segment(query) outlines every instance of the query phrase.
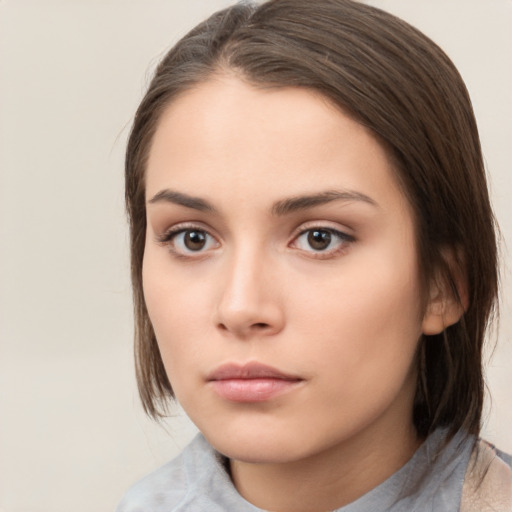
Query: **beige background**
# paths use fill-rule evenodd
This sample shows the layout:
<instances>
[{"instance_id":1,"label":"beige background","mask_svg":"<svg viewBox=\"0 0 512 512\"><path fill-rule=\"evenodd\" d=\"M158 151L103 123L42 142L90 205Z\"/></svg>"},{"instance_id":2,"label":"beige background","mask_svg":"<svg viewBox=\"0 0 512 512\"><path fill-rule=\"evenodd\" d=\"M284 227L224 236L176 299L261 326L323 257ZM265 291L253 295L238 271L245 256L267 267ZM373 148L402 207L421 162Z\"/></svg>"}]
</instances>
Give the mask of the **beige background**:
<instances>
[{"instance_id":1,"label":"beige background","mask_svg":"<svg viewBox=\"0 0 512 512\"><path fill-rule=\"evenodd\" d=\"M123 208L122 160L128 126L155 63L169 45L210 12L229 3L223 0L0 0L0 512L111 512L128 485L175 454L195 432L185 419L178 417L159 428L144 418L137 398L132 369L130 288L128 278L127 237ZM398 14L426 32L450 54L466 80L474 101L491 180L492 194L505 241L512 242L512 125L512 55L512 2L508 0L372 0L374 4ZM503 306L499 344L489 370L489 385L493 400L485 429L486 437L512 453L512 311L510 302ZM512 295L510 269L504 271L503 296ZM504 256L510 268L510 253Z\"/></svg>"}]
</instances>

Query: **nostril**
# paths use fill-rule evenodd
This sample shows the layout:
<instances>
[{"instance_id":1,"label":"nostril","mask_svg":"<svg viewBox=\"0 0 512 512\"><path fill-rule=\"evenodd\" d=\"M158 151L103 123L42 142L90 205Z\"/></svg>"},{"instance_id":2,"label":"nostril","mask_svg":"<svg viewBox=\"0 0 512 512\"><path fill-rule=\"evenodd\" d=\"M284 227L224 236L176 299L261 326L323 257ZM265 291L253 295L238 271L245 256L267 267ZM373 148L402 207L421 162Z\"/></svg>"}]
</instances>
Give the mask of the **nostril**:
<instances>
[{"instance_id":1,"label":"nostril","mask_svg":"<svg viewBox=\"0 0 512 512\"><path fill-rule=\"evenodd\" d=\"M248 329L248 331L246 332L253 331L261 331L266 330L271 326L267 323L261 322L256 322L251 324L247 324L245 328L241 329L244 330ZM222 331L226 331L227 332L237 330L237 328L236 327L232 328L228 327L229 326L224 323L221 322L217 324L218 329Z\"/></svg>"}]
</instances>

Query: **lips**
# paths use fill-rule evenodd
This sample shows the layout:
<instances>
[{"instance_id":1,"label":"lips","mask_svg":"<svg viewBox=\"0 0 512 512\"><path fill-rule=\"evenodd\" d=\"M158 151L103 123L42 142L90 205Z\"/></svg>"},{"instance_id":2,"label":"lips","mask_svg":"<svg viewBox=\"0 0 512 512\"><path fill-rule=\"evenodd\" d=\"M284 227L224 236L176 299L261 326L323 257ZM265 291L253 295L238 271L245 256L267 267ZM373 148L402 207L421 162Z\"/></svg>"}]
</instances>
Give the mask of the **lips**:
<instances>
[{"instance_id":1,"label":"lips","mask_svg":"<svg viewBox=\"0 0 512 512\"><path fill-rule=\"evenodd\" d=\"M207 380L209 384L219 396L227 400L235 402L260 402L267 401L295 389L304 380L299 377L285 373L272 367L254 362L243 365L231 364L222 365L208 375Z\"/></svg>"}]
</instances>

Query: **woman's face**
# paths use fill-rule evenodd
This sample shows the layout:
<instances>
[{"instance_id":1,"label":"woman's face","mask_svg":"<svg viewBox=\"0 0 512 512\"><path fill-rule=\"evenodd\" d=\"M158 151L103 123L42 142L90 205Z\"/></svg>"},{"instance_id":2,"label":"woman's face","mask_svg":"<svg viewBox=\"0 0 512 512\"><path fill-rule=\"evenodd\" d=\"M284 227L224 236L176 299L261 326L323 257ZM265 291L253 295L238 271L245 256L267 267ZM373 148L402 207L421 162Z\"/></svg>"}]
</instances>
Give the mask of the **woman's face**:
<instances>
[{"instance_id":1,"label":"woman's face","mask_svg":"<svg viewBox=\"0 0 512 512\"><path fill-rule=\"evenodd\" d=\"M151 147L147 169L147 204L148 226L143 268L144 295L166 370L178 401L213 446L231 458L252 462L280 462L300 460L335 448L412 432L412 407L415 390L415 351L425 323L422 313L413 220L409 205L397 184L386 153L370 132L332 106L321 95L299 88L256 88L233 77L219 76L178 97L165 111Z\"/></svg>"}]
</instances>

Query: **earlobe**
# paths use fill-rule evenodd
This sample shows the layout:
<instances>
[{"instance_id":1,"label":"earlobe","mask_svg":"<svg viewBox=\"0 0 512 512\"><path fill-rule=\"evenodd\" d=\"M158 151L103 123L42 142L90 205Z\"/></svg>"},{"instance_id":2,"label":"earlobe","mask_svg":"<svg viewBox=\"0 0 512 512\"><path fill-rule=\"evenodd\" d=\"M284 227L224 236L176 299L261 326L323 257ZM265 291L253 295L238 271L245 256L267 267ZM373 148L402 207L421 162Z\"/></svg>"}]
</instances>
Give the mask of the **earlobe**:
<instances>
[{"instance_id":1,"label":"earlobe","mask_svg":"<svg viewBox=\"0 0 512 512\"><path fill-rule=\"evenodd\" d=\"M448 327L458 322L464 313L464 305L455 297L447 299L449 300L443 299L429 303L422 322L422 332L426 335L433 335L438 334L445 330Z\"/></svg>"}]
</instances>

